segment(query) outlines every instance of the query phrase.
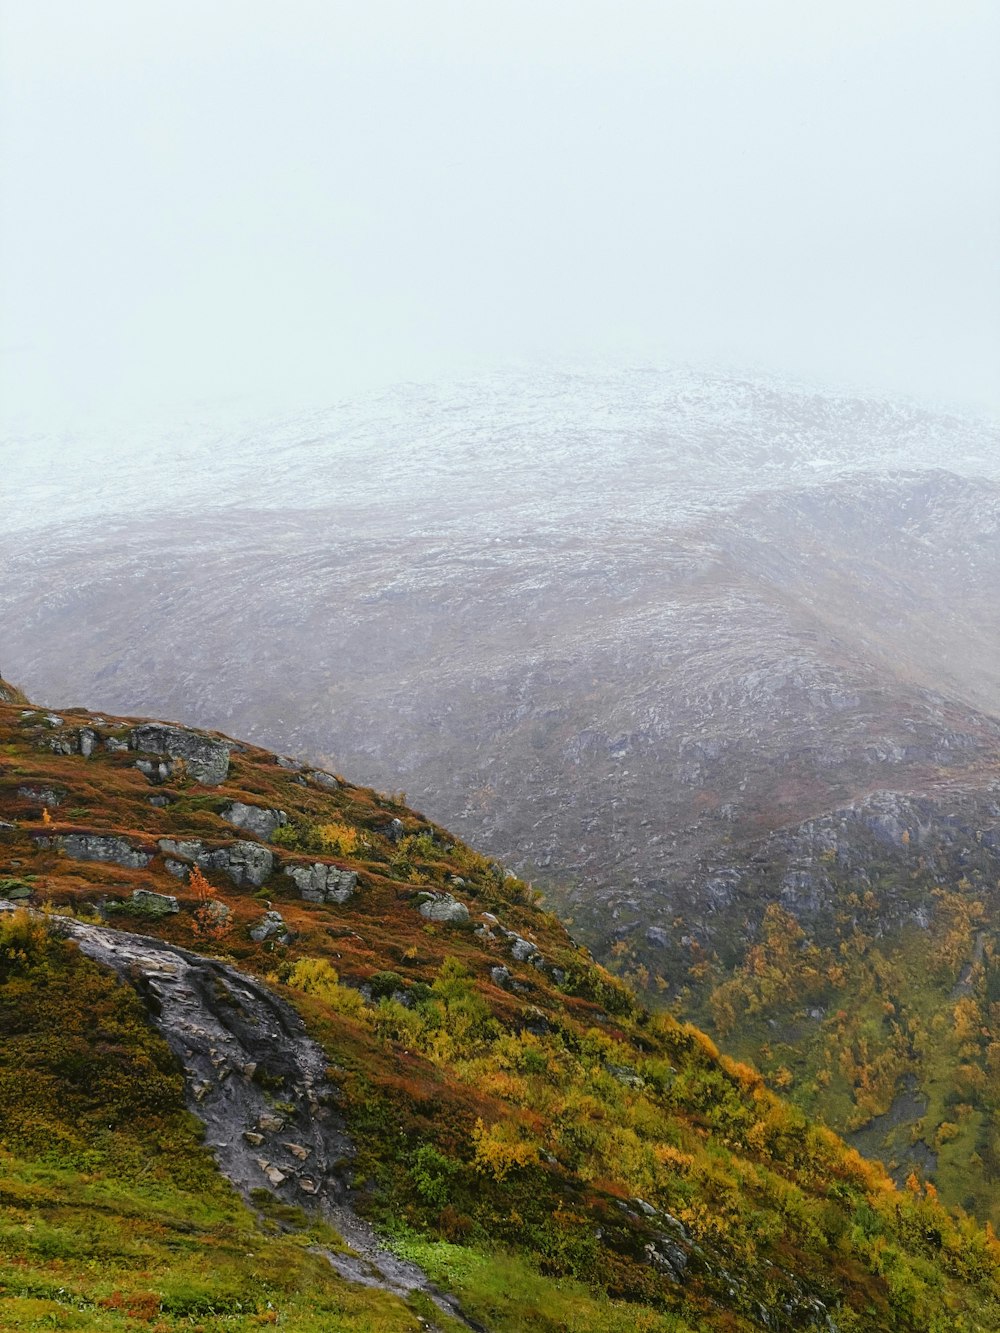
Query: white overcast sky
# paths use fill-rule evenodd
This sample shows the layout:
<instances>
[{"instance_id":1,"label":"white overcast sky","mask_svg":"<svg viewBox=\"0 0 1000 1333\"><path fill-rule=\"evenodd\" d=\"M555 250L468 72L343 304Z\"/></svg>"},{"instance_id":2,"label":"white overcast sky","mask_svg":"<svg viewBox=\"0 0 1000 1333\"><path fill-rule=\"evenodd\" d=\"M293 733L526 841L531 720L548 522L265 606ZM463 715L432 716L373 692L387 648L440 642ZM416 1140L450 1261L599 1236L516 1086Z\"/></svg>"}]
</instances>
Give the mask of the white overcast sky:
<instances>
[{"instance_id":1,"label":"white overcast sky","mask_svg":"<svg viewBox=\"0 0 1000 1333\"><path fill-rule=\"evenodd\" d=\"M199 400L261 403L282 408L332 400L381 382L462 373L502 362L686 362L743 365L983 409L1000 407L1000 3L984 0L249 0L0 0L1 391L8 413L52 420L102 412L140 414Z\"/></svg>"}]
</instances>

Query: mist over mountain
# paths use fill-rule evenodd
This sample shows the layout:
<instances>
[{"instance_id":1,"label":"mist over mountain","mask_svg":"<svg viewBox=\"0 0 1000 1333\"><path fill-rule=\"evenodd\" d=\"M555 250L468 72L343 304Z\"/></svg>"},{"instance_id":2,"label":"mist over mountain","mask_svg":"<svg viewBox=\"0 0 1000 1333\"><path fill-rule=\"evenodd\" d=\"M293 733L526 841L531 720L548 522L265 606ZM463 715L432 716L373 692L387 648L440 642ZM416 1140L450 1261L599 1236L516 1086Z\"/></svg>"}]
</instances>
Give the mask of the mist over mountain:
<instances>
[{"instance_id":1,"label":"mist over mountain","mask_svg":"<svg viewBox=\"0 0 1000 1333\"><path fill-rule=\"evenodd\" d=\"M299 753L407 799L532 880L603 958L653 994L662 992L770 1072L795 1068L799 1098L846 1130L890 1106L898 1077L920 1074L917 1041L872 1100L855 1084L828 1096L786 1002L729 1023L725 987L739 977L780 909L821 949L847 948L866 892L878 902L868 926L890 956L941 915L938 888L963 882L985 915L966 919L956 969L973 957L976 931L1000 929L1000 655L1000 447L990 424L903 405L688 371L499 376L442 390L415 386L253 431L115 450L113 466L77 452L63 472L38 447L11 460L13 482L29 499L1 541L5 669L39 697L79 699L94 707L173 716ZM819 1011L862 1013L863 979L828 981ZM994 1122L990 1102L959 1148L973 1151ZM991 1166L969 1197L989 1214ZM925 1003L899 982L897 1011Z\"/></svg>"}]
</instances>

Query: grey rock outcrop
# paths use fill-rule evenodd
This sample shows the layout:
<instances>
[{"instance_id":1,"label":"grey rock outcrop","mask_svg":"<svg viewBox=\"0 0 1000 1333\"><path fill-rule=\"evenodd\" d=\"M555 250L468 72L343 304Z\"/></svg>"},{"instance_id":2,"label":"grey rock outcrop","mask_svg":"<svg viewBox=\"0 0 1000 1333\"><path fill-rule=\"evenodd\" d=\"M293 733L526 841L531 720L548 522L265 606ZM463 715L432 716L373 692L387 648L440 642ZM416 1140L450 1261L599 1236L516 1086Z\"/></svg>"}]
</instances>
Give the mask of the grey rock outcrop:
<instances>
[{"instance_id":1,"label":"grey rock outcrop","mask_svg":"<svg viewBox=\"0 0 1000 1333\"><path fill-rule=\"evenodd\" d=\"M221 848L207 849L200 840L161 838L158 843L159 849L169 861L167 869L178 877L182 877L185 863L193 863L203 870L215 869L224 872L236 886L252 885L259 888L273 872L275 864L274 853L259 843L242 840Z\"/></svg>"},{"instance_id":2,"label":"grey rock outcrop","mask_svg":"<svg viewBox=\"0 0 1000 1333\"><path fill-rule=\"evenodd\" d=\"M157 761L140 759L136 761L135 767L152 783L156 784L165 782L173 775L175 768L173 762L164 760Z\"/></svg>"},{"instance_id":3,"label":"grey rock outcrop","mask_svg":"<svg viewBox=\"0 0 1000 1333\"><path fill-rule=\"evenodd\" d=\"M132 728L129 739L129 748L143 753L166 757L174 761L182 760L188 773L203 785L217 785L225 780L229 770L230 746L223 742L178 726L160 723L148 723Z\"/></svg>"},{"instance_id":4,"label":"grey rock outcrop","mask_svg":"<svg viewBox=\"0 0 1000 1333\"><path fill-rule=\"evenodd\" d=\"M57 807L61 800L60 794L52 788L22 786L17 789L17 794L24 799L30 800L49 809Z\"/></svg>"},{"instance_id":5,"label":"grey rock outcrop","mask_svg":"<svg viewBox=\"0 0 1000 1333\"><path fill-rule=\"evenodd\" d=\"M54 753L67 755L78 754L88 757L93 753L98 741L98 733L91 727L73 728L66 728L64 719L55 714L44 714L44 721L56 732L48 740L48 746Z\"/></svg>"},{"instance_id":6,"label":"grey rock outcrop","mask_svg":"<svg viewBox=\"0 0 1000 1333\"><path fill-rule=\"evenodd\" d=\"M356 890L358 877L356 872L342 869L326 863L317 862L310 866L301 865L286 866L284 872L295 883L303 900L319 903L328 902L341 904L347 901Z\"/></svg>"},{"instance_id":7,"label":"grey rock outcrop","mask_svg":"<svg viewBox=\"0 0 1000 1333\"><path fill-rule=\"evenodd\" d=\"M161 894L150 890L136 889L132 894L130 905L131 909L144 915L156 917L177 913L180 909L178 899L172 895Z\"/></svg>"},{"instance_id":8,"label":"grey rock outcrop","mask_svg":"<svg viewBox=\"0 0 1000 1333\"><path fill-rule=\"evenodd\" d=\"M340 789L340 783L333 775L322 770L313 770L308 773L309 779L318 785L328 790L334 791Z\"/></svg>"},{"instance_id":9,"label":"grey rock outcrop","mask_svg":"<svg viewBox=\"0 0 1000 1333\"><path fill-rule=\"evenodd\" d=\"M529 962L535 965L540 965L543 960L543 956L537 946L532 942L513 933L509 938L510 942L509 946L511 955L514 960L520 962Z\"/></svg>"},{"instance_id":10,"label":"grey rock outcrop","mask_svg":"<svg viewBox=\"0 0 1000 1333\"><path fill-rule=\"evenodd\" d=\"M458 924L466 922L471 918L467 906L448 893L425 894L419 905L419 910L422 916L431 921Z\"/></svg>"},{"instance_id":11,"label":"grey rock outcrop","mask_svg":"<svg viewBox=\"0 0 1000 1333\"><path fill-rule=\"evenodd\" d=\"M238 886L249 885L261 887L273 871L275 862L273 854L266 848L257 843L239 841L230 847L217 850L204 856L204 866L221 870Z\"/></svg>"},{"instance_id":12,"label":"grey rock outcrop","mask_svg":"<svg viewBox=\"0 0 1000 1333\"><path fill-rule=\"evenodd\" d=\"M94 861L117 864L130 869L140 869L148 865L153 858L153 852L134 845L125 838L117 835L93 834L73 834L38 839L39 845L50 845L58 848L74 859L86 861Z\"/></svg>"},{"instance_id":13,"label":"grey rock outcrop","mask_svg":"<svg viewBox=\"0 0 1000 1333\"><path fill-rule=\"evenodd\" d=\"M250 930L250 938L257 942L263 942L270 939L276 939L281 943L286 943L291 937L281 913L269 909L265 914L258 925Z\"/></svg>"},{"instance_id":14,"label":"grey rock outcrop","mask_svg":"<svg viewBox=\"0 0 1000 1333\"><path fill-rule=\"evenodd\" d=\"M519 962L527 962L536 967L541 969L546 967L546 961L541 951L535 943L519 935L516 931L504 927L493 913L483 912L481 916L482 924L475 930L478 936L488 942L505 944L513 960Z\"/></svg>"},{"instance_id":15,"label":"grey rock outcrop","mask_svg":"<svg viewBox=\"0 0 1000 1333\"><path fill-rule=\"evenodd\" d=\"M287 824L288 820L287 814L282 810L258 806L241 802L234 802L220 812L221 819L235 827L248 831L265 840L271 838L277 829Z\"/></svg>"},{"instance_id":16,"label":"grey rock outcrop","mask_svg":"<svg viewBox=\"0 0 1000 1333\"><path fill-rule=\"evenodd\" d=\"M205 854L204 844L200 840L194 839L182 839L162 838L157 841L160 851L167 855L187 861L198 862L199 858Z\"/></svg>"},{"instance_id":17,"label":"grey rock outcrop","mask_svg":"<svg viewBox=\"0 0 1000 1333\"><path fill-rule=\"evenodd\" d=\"M205 1141L223 1173L249 1203L259 1188L266 1187L283 1203L302 1206L328 1219L351 1248L349 1253L322 1251L333 1267L348 1280L406 1295L417 1289L445 1313L469 1328L457 1303L431 1284L421 1270L381 1246L370 1224L357 1217L350 1204L351 1163L356 1151L337 1107L337 1093L328 1080L328 1055L307 1036L302 1018L255 979L221 963L172 946L161 940L65 919L58 923L88 957L115 970L128 985L142 978L145 994L155 997L150 1020L169 1044L184 1072L188 1107L205 1125ZM280 1088L282 1115L275 1114L268 1089ZM0 899L0 911L11 910L14 904Z\"/></svg>"}]
</instances>

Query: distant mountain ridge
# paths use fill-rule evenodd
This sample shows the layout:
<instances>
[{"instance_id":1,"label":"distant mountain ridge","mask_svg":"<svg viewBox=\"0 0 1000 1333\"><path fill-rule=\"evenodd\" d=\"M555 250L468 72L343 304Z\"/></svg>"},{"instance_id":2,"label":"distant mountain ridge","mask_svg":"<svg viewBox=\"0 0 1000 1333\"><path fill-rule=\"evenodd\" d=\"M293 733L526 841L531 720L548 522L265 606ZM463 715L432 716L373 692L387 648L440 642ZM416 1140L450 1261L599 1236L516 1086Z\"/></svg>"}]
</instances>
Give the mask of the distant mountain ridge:
<instances>
[{"instance_id":1,"label":"distant mountain ridge","mask_svg":"<svg viewBox=\"0 0 1000 1333\"><path fill-rule=\"evenodd\" d=\"M300 752L384 788L395 788L535 882L605 961L712 1026L712 995L746 968L770 907L788 910L823 948L839 947L851 872L823 877L831 825L850 868L872 801L930 810L927 852L941 883L915 860L919 839L884 847L873 883L854 886L895 901L890 879L914 875L913 909L935 931L949 920L934 892L968 879L993 931L989 884L1000 727L1000 446L991 425L887 403L686 372L516 376L439 390L413 387L196 449L174 440L183 480L157 482L157 455L125 465L91 515L67 478L53 477L44 537L12 533L0 543L5 656L38 695L86 698L100 707L182 716ZM811 1086L825 1059L817 1052L796 1073L791 1093L847 1131L866 1110L885 1114L896 1086L887 1073L869 1098L850 1069L839 1092ZM982 1090L953 1147L991 1162L992 1093ZM943 973L933 998L916 981L899 993L901 1007L944 1014L950 986ZM865 931L896 959L903 927L891 914ZM765 1037L750 1019L727 1036L750 1056ZM924 1067L914 1048L892 1066L902 1078ZM867 1035L871 1052L887 1049L893 1035L886 1024ZM956 800L973 848L949 834ZM951 1112L932 1100L931 1139ZM763 1062L771 1077L788 1066L788 1052ZM760 1021L795 1026L780 1005ZM957 1047L941 1059L952 1072L966 1060ZM830 981L828 1001L844 1006L844 987ZM725 902L719 882L743 885ZM968 1197L957 1177L949 1197Z\"/></svg>"}]
</instances>

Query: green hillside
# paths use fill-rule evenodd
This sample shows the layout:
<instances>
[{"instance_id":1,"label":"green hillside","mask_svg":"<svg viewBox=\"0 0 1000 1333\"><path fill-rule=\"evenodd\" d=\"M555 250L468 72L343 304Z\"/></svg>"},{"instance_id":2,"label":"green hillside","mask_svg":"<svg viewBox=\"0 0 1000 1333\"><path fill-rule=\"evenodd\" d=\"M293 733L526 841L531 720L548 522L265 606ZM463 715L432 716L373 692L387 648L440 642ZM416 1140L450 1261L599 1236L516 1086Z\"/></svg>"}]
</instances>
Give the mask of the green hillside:
<instances>
[{"instance_id":1,"label":"green hillside","mask_svg":"<svg viewBox=\"0 0 1000 1333\"><path fill-rule=\"evenodd\" d=\"M394 799L221 737L72 710L51 713L14 699L0 711L0 985L0 1329L360 1329L474 1328L513 1330L944 1330L1000 1329L1000 1248L990 1230L950 1210L917 1181L899 1191L885 1174L689 1026L643 1007L623 983L595 964L527 886ZM184 1076L155 968L172 975L212 978L175 991L190 1008L192 1032L220 1013L261 1058L235 1065L209 1044L212 1078ZM324 1054L330 1096L306 1101L282 1054L307 1045L297 1028L254 1034L250 992L292 1007ZM403 1293L383 1290L390 1265L365 1255L366 1224L430 1280ZM269 1111L230 1143L201 1128L237 1095ZM140 960L113 972L85 953L144 936ZM346 1147L319 1172L313 1131ZM215 1163L245 1165L234 1190Z\"/></svg>"}]
</instances>

